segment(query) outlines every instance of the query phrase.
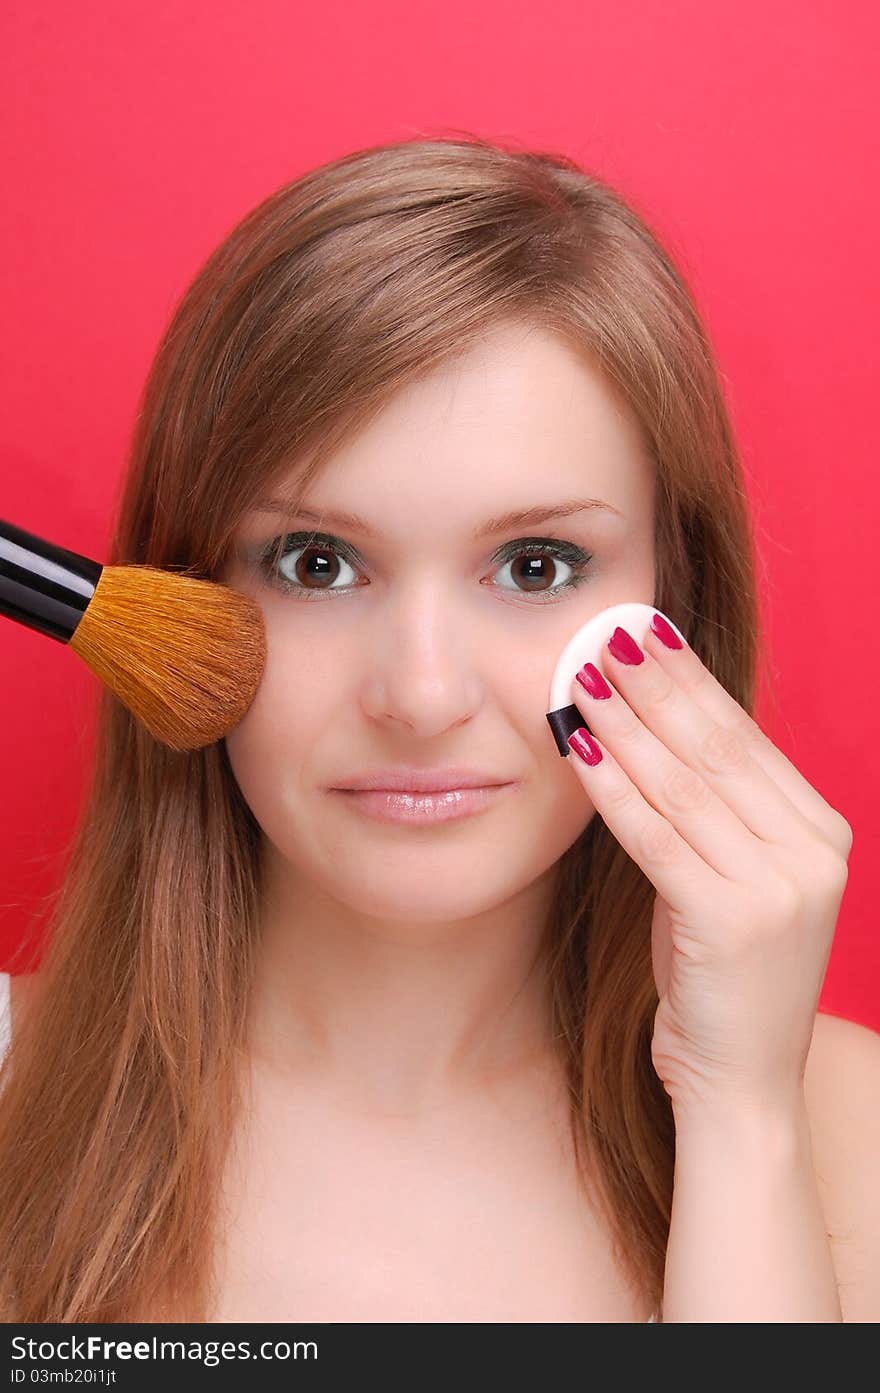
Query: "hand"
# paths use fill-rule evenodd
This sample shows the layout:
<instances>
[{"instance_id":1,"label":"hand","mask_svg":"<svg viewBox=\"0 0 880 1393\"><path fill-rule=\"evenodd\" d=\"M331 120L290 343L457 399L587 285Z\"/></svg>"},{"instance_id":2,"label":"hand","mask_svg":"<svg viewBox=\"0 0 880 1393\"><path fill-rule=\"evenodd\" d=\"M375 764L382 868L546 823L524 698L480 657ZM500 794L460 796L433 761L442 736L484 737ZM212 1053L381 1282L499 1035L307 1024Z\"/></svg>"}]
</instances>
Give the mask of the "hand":
<instances>
[{"instance_id":1,"label":"hand","mask_svg":"<svg viewBox=\"0 0 880 1393\"><path fill-rule=\"evenodd\" d=\"M651 626L641 649L620 627L602 651L601 664L611 694L604 700L591 696L575 677L572 694L604 756L592 767L576 752L568 756L589 797L614 836L657 889L652 922L652 964L659 1000L652 1041L652 1062L677 1111L690 1112L721 1101L774 1106L799 1098L820 994L847 877L852 831L846 820L823 799L688 647L667 648ZM627 653L641 662L620 661Z\"/></svg>"}]
</instances>

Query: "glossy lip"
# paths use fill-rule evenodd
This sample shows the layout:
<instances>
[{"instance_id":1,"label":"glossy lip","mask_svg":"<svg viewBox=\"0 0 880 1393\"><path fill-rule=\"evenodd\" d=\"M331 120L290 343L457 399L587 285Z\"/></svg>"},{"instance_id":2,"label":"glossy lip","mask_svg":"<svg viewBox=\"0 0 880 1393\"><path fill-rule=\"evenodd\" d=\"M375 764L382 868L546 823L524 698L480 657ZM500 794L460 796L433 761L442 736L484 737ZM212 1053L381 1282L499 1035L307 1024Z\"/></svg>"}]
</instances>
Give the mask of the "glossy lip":
<instances>
[{"instance_id":1,"label":"glossy lip","mask_svg":"<svg viewBox=\"0 0 880 1393\"><path fill-rule=\"evenodd\" d=\"M442 792L468 788L480 788L502 786L514 781L501 778L492 772L461 767L440 767L433 769L400 766L395 768L372 771L359 775L348 776L343 785L334 786L333 791L382 790L396 792L421 793Z\"/></svg>"},{"instance_id":2,"label":"glossy lip","mask_svg":"<svg viewBox=\"0 0 880 1393\"><path fill-rule=\"evenodd\" d=\"M512 782L502 785L476 787L472 786L421 794L410 791L391 791L379 789L355 790L329 790L343 798L354 808L381 821L409 825L440 823L471 816L488 808L509 790L518 786Z\"/></svg>"}]
</instances>

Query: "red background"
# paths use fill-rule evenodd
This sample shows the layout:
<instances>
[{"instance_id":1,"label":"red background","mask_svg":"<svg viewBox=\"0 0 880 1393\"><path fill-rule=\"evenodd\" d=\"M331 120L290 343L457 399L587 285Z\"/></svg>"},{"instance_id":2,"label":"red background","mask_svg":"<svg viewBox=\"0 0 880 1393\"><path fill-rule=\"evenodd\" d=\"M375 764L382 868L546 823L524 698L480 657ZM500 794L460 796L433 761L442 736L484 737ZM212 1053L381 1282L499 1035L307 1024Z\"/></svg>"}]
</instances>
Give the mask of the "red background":
<instances>
[{"instance_id":1,"label":"red background","mask_svg":"<svg viewBox=\"0 0 880 1393\"><path fill-rule=\"evenodd\" d=\"M821 1008L880 1029L877 820L877 575L874 540L878 511L875 416L878 279L878 10L866 0L773 0L648 0L516 2L331 0L307 9L275 0L133 0L76 4L7 2L0 17L0 96L4 147L0 234L5 332L0 338L0 515L75 551L103 560L139 391L172 308L204 259L246 211L276 188L318 164L368 144L464 131L568 153L615 184L656 227L687 276L716 347L755 514L779 716L757 709L762 727L855 830L848 880ZM0 963L5 963L30 916L58 885L83 783L97 679L62 645L0 618Z\"/></svg>"}]
</instances>

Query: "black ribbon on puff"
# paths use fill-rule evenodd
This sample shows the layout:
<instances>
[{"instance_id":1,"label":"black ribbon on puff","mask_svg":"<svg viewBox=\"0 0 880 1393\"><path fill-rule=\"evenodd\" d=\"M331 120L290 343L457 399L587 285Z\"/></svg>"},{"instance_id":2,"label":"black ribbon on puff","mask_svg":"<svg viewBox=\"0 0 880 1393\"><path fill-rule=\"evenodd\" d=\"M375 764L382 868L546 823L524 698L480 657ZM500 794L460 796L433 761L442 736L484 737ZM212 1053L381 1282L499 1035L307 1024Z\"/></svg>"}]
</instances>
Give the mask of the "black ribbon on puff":
<instances>
[{"instance_id":1,"label":"black ribbon on puff","mask_svg":"<svg viewBox=\"0 0 880 1393\"><path fill-rule=\"evenodd\" d=\"M562 757L567 757L571 752L567 738L579 728L585 728L592 736L593 733L579 708L574 703L545 714L550 727L557 747Z\"/></svg>"}]
</instances>

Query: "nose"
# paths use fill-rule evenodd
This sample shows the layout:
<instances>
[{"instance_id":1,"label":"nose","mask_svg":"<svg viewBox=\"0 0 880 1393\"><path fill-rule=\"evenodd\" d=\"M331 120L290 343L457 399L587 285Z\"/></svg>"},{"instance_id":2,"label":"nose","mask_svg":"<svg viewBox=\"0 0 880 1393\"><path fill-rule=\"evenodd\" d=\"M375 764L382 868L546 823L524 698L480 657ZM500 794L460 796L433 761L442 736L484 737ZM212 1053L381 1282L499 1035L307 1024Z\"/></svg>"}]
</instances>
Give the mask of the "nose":
<instances>
[{"instance_id":1,"label":"nose","mask_svg":"<svg viewBox=\"0 0 880 1393\"><path fill-rule=\"evenodd\" d=\"M439 583L435 586L415 585L377 616L378 632L371 630L367 637L361 704L367 717L389 727L405 727L414 735L426 740L467 721L477 712L484 697L485 686L471 659L475 644L461 606L455 605Z\"/></svg>"}]
</instances>

